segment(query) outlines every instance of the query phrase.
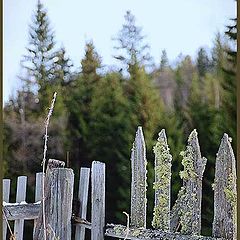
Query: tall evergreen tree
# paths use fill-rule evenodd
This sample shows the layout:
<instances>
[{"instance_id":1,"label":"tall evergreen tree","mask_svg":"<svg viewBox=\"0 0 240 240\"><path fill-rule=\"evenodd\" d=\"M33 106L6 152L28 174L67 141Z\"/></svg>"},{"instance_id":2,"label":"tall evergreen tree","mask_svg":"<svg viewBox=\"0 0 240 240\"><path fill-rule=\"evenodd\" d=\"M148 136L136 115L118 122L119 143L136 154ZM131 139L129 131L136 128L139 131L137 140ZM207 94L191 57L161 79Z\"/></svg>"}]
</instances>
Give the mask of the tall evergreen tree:
<instances>
[{"instance_id":1,"label":"tall evergreen tree","mask_svg":"<svg viewBox=\"0 0 240 240\"><path fill-rule=\"evenodd\" d=\"M24 81L27 87L38 91L39 104L40 104L42 110L47 106L52 96L52 93L50 97L47 93L47 86L51 84L53 80L54 76L54 71L53 67L54 63L54 48L55 44L53 31L51 30L47 12L44 8L43 4L39 0L37 4L37 9L33 17L29 32L29 45L27 48L27 53L24 57L22 61L23 68L25 69L25 73L22 78Z\"/></svg>"},{"instance_id":2,"label":"tall evergreen tree","mask_svg":"<svg viewBox=\"0 0 240 240\"><path fill-rule=\"evenodd\" d=\"M88 140L89 152L91 159L102 161L106 163L107 170L106 174L106 189L107 187L106 195L108 204L107 221L119 222L120 221L124 224L125 218L122 212L125 211L129 212L130 208L129 202L130 194L130 179L131 175L130 170L130 151L135 130L132 127L131 123L129 103L127 99L124 95L124 90L121 81L121 76L117 73L109 73L99 81L98 87L94 89L93 99L90 105L91 109L90 115L91 120Z\"/></svg>"},{"instance_id":3,"label":"tall evergreen tree","mask_svg":"<svg viewBox=\"0 0 240 240\"><path fill-rule=\"evenodd\" d=\"M204 77L207 72L209 71L210 65L210 61L206 51L202 46L198 51L197 58L197 67L198 73L200 77Z\"/></svg>"},{"instance_id":4,"label":"tall evergreen tree","mask_svg":"<svg viewBox=\"0 0 240 240\"><path fill-rule=\"evenodd\" d=\"M91 119L90 112L91 112L90 105L93 99L93 95L94 89L98 87L98 83L101 77L98 72L101 66L101 59L94 47L93 42L87 42L85 48L85 53L84 57L81 62L81 71L70 84L70 94L71 98L68 103L69 117L68 127L70 130L70 134L72 141L71 145L71 149L72 157L79 160L83 164L90 164L89 160L87 144L88 140L90 126L89 125Z\"/></svg>"},{"instance_id":5,"label":"tall evergreen tree","mask_svg":"<svg viewBox=\"0 0 240 240\"><path fill-rule=\"evenodd\" d=\"M136 20L134 15L129 11L127 11L124 17L125 18L125 22L122 27L117 36L117 37L113 39L117 42L117 44L114 48L120 52L120 54L115 55L115 58L121 61L124 65L124 66L129 68L131 66L138 65L141 67L147 64L148 64L151 59L151 57L149 53L149 45L145 43L143 41L145 37L142 34L142 28L138 26L136 26Z\"/></svg>"},{"instance_id":6,"label":"tall evergreen tree","mask_svg":"<svg viewBox=\"0 0 240 240\"><path fill-rule=\"evenodd\" d=\"M160 64L160 71L162 71L167 67L169 66L169 63L166 50L164 49L162 52Z\"/></svg>"}]
</instances>

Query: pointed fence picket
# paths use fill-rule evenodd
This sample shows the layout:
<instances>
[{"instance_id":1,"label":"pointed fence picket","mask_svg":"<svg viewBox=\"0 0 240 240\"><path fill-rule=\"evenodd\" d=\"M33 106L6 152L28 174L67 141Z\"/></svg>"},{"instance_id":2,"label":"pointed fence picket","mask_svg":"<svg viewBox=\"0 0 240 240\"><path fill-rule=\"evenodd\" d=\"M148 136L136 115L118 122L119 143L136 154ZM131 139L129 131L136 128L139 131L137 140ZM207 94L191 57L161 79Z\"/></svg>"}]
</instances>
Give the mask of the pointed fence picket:
<instances>
[{"instance_id":1,"label":"pointed fence picket","mask_svg":"<svg viewBox=\"0 0 240 240\"><path fill-rule=\"evenodd\" d=\"M54 228L48 239L56 238L55 232L64 239L70 240L71 230L71 220L76 229L74 240L85 240L85 230L90 228L92 240L103 240L105 236L134 240L143 239L177 239L181 240L200 239L206 240L221 239L236 239L236 162L231 145L231 139L225 133L221 141L216 159L215 177L213 186L214 194L214 215L212 236L201 236L201 218L202 184L203 175L207 160L201 155L200 146L196 130L192 131L188 139L186 149L181 153L183 170L180 174L182 181L182 186L179 192L178 197L172 209L170 208L171 194L171 178L172 156L167 141L166 131L162 129L153 150L155 155L155 179L153 187L155 191L155 200L152 224L153 228L146 229L147 189L147 171L146 148L142 127L138 127L131 152L132 180L131 187L130 226L111 224L105 224L105 164L93 160L91 168L81 168L80 173L78 194L79 210L73 215L72 210L73 170L64 167L64 163L57 160L49 160L49 165L46 176L46 199L47 219ZM27 179L24 175L18 178L16 204L9 204L10 179L3 179L3 199L4 203L3 212L3 220L15 221L14 226L14 232L18 240L23 238L23 232L24 220L34 220L34 233L36 239L42 239L41 206L42 196L42 173L36 173L35 203L25 203ZM87 221L88 193L91 184L91 222ZM3 224L3 239L6 240L7 226L6 221ZM41 233L38 238L36 238L36 233Z\"/></svg>"}]
</instances>

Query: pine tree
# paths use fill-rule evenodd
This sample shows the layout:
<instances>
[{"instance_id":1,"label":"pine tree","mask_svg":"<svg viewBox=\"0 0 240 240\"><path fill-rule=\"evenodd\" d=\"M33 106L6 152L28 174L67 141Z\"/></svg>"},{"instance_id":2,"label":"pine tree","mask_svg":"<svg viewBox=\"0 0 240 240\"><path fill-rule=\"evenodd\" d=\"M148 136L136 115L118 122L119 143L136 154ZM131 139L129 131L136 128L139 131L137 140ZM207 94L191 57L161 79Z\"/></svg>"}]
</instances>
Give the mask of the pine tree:
<instances>
[{"instance_id":1,"label":"pine tree","mask_svg":"<svg viewBox=\"0 0 240 240\"><path fill-rule=\"evenodd\" d=\"M70 129L69 133L72 140L71 143L71 150L72 158L77 159L83 164L90 164L89 160L87 144L88 140L89 133L90 112L90 105L93 99L93 95L94 89L98 87L98 83L100 80L100 75L97 73L101 66L101 61L100 57L96 51L93 42L87 42L85 48L85 53L84 57L81 62L81 72L75 76L75 80L71 82L70 87L70 93L71 99L69 100L67 105L69 113L68 129Z\"/></svg>"},{"instance_id":2,"label":"pine tree","mask_svg":"<svg viewBox=\"0 0 240 240\"><path fill-rule=\"evenodd\" d=\"M29 45L27 48L27 53L24 57L22 61L22 65L25 71L24 76L20 78L24 81L27 88L38 92L39 103L42 110L47 106L52 96L52 93L50 97L47 92L47 86L52 84L54 76L54 72L53 68L54 62L54 50L55 44L53 31L51 30L47 12L44 8L43 4L39 0L37 4L37 9L33 16L32 23L29 28Z\"/></svg>"},{"instance_id":3,"label":"pine tree","mask_svg":"<svg viewBox=\"0 0 240 240\"><path fill-rule=\"evenodd\" d=\"M209 70L210 66L210 61L206 51L202 46L198 51L197 58L197 65L198 73L200 77L204 77L205 75Z\"/></svg>"},{"instance_id":4,"label":"pine tree","mask_svg":"<svg viewBox=\"0 0 240 240\"><path fill-rule=\"evenodd\" d=\"M224 90L223 97L223 109L224 123L223 125L225 129L224 129L233 139L233 144L235 152L236 152L237 133L237 107L236 109L237 103L237 83L236 76L237 58L236 46L237 38L237 18L233 19L234 22L232 26L227 26L228 30L226 31L226 35L230 40L233 44L233 48L236 48L234 49L229 48L231 47L226 48L227 57L228 61L225 67L223 67L224 74L224 78L222 82L223 92Z\"/></svg>"},{"instance_id":5,"label":"pine tree","mask_svg":"<svg viewBox=\"0 0 240 240\"><path fill-rule=\"evenodd\" d=\"M122 27L117 36L117 37L113 39L117 42L117 46L113 47L121 53L115 56L115 58L121 62L124 66L129 68L131 66L138 65L141 67L145 65L150 63L151 57L149 53L149 45L143 42L144 38L145 38L142 34L142 28L138 26L137 27L135 23L136 21L135 16L129 11L127 11L124 17L125 18L125 22Z\"/></svg>"},{"instance_id":6,"label":"pine tree","mask_svg":"<svg viewBox=\"0 0 240 240\"><path fill-rule=\"evenodd\" d=\"M162 71L167 67L169 66L169 63L166 50L163 50L162 52L160 64L160 71Z\"/></svg>"},{"instance_id":7,"label":"pine tree","mask_svg":"<svg viewBox=\"0 0 240 240\"><path fill-rule=\"evenodd\" d=\"M107 190L106 194L108 205L107 219L110 221L120 221L124 222L125 218L122 212L125 211L129 212L130 182L130 178L131 174L130 169L130 163L129 156L135 131L132 127L131 123L129 103L126 97L125 99L120 73L109 73L100 80L98 87L94 89L93 99L90 105L91 109L90 116L91 121L90 125L88 141L88 148L91 159L102 161L106 163L107 170L106 183Z\"/></svg>"}]
</instances>

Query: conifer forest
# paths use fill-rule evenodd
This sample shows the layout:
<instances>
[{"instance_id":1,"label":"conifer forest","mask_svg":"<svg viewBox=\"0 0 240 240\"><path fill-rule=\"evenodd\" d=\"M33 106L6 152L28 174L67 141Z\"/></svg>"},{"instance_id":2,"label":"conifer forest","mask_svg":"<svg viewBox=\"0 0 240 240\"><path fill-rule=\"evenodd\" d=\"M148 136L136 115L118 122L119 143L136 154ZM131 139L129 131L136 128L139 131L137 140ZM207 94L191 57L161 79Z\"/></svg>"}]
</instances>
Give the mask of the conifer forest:
<instances>
[{"instance_id":1,"label":"conifer forest","mask_svg":"<svg viewBox=\"0 0 240 240\"><path fill-rule=\"evenodd\" d=\"M41 171L43 147L44 124L54 92L58 93L49 128L49 133L47 157L66 161L67 165L74 169L75 176L79 174L80 167L89 167L94 160L106 163L106 202L108 210L106 214L106 222L125 223L126 219L122 211L129 212L131 172L130 154L137 126L142 126L147 147L148 191L148 212L153 213L154 191L152 187L154 179L154 160L153 147L161 129L165 129L173 158L172 167L172 202L175 201L182 182L179 173L182 169L180 152L184 149L188 136L193 129L197 129L202 155L208 159L203 180L202 235L210 234L213 215L213 195L212 186L214 175L216 153L223 133L227 133L232 139L232 145L236 155L236 18L231 19L230 25L225 27L225 33L216 33L211 50L201 46L196 51L196 56L180 55L176 57L175 64L170 64L167 53L164 49L159 62L154 62L149 52L149 46L133 12L127 11L123 17L123 26L114 36L114 58L119 62L119 66L108 68L103 65L102 59L95 48L94 39L86 42L84 56L78 66L73 66L71 59L64 47L56 48L57 35L55 36L46 8L42 3L38 1L29 29L29 41L20 65L21 71L21 85L16 94L9 98L4 107L4 177L13 179L20 175L28 175L28 189L33 189L35 182L35 174ZM34 189L28 193L27 201L34 201ZM151 225L152 218L148 218L148 224Z\"/></svg>"}]
</instances>

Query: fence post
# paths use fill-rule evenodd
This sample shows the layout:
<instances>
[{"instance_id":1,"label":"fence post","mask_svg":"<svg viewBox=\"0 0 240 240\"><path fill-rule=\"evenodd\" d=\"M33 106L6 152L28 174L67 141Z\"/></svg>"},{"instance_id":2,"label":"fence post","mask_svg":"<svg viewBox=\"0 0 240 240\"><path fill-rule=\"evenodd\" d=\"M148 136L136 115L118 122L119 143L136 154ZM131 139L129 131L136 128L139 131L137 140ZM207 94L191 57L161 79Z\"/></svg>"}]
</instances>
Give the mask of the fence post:
<instances>
[{"instance_id":1,"label":"fence post","mask_svg":"<svg viewBox=\"0 0 240 240\"><path fill-rule=\"evenodd\" d=\"M146 196L147 184L147 169L146 150L142 127L138 127L132 149L131 156L132 173L131 194L131 226L137 227L141 227L146 228L146 214L147 200Z\"/></svg>"},{"instance_id":2,"label":"fence post","mask_svg":"<svg viewBox=\"0 0 240 240\"><path fill-rule=\"evenodd\" d=\"M166 132L163 128L159 134L158 142L153 148L155 156L155 181L154 183L155 195L154 218L153 216L152 226L163 231L170 231L170 208L171 202L170 204L171 188L171 165L172 159L167 142Z\"/></svg>"},{"instance_id":3,"label":"fence post","mask_svg":"<svg viewBox=\"0 0 240 240\"><path fill-rule=\"evenodd\" d=\"M171 215L171 231L177 231L179 225L181 225L181 233L185 234L194 235L200 235L201 231L201 212L202 190L202 179L203 173L205 169L207 159L201 156L200 148L197 135L197 131L193 130L189 136L188 140L188 144L185 151L180 153L183 157L182 162L184 169L180 174L180 176L183 180L183 185L180 191L179 190L178 198L172 210Z\"/></svg>"},{"instance_id":4,"label":"fence post","mask_svg":"<svg viewBox=\"0 0 240 240\"><path fill-rule=\"evenodd\" d=\"M20 203L26 199L26 195L27 177L25 176L19 176L17 182L17 190L16 199L16 203ZM17 219L19 220L15 220L14 225L14 235L15 235L17 240L22 240L23 238L23 237L24 219Z\"/></svg>"},{"instance_id":5,"label":"fence post","mask_svg":"<svg viewBox=\"0 0 240 240\"><path fill-rule=\"evenodd\" d=\"M92 186L92 200L91 231L91 240L104 240L105 215L105 164L97 161L93 161L92 164L92 174L91 178Z\"/></svg>"},{"instance_id":6,"label":"fence post","mask_svg":"<svg viewBox=\"0 0 240 240\"><path fill-rule=\"evenodd\" d=\"M236 224L237 204L236 178L236 163L233 151L230 143L231 139L229 138L227 134L224 134L217 154L216 160L215 177L213 186L214 192L214 209L213 232L214 237L230 239L237 239L237 228Z\"/></svg>"},{"instance_id":7,"label":"fence post","mask_svg":"<svg viewBox=\"0 0 240 240\"><path fill-rule=\"evenodd\" d=\"M63 168L65 162L57 161L59 160L49 159L48 165L46 173L45 184L45 214L47 233L47 239L50 240L60 239L63 240L71 240L71 221L72 209L73 189L74 177L73 170L68 168ZM39 215L35 230L34 236L34 240L44 239L43 218L43 210L41 205L41 207Z\"/></svg>"},{"instance_id":8,"label":"fence post","mask_svg":"<svg viewBox=\"0 0 240 240\"><path fill-rule=\"evenodd\" d=\"M81 168L80 173L79 187L78 198L80 205L79 213L79 217L83 219L86 219L87 211L88 191L89 187L89 183L90 169L88 168ZM76 226L75 240L84 240L85 238L85 227L83 226Z\"/></svg>"},{"instance_id":9,"label":"fence post","mask_svg":"<svg viewBox=\"0 0 240 240\"><path fill-rule=\"evenodd\" d=\"M11 180L9 179L3 179L3 201L7 203L9 202L10 188L10 184ZM7 229L7 224L5 220L3 220L3 238L4 240L6 239Z\"/></svg>"}]
</instances>

